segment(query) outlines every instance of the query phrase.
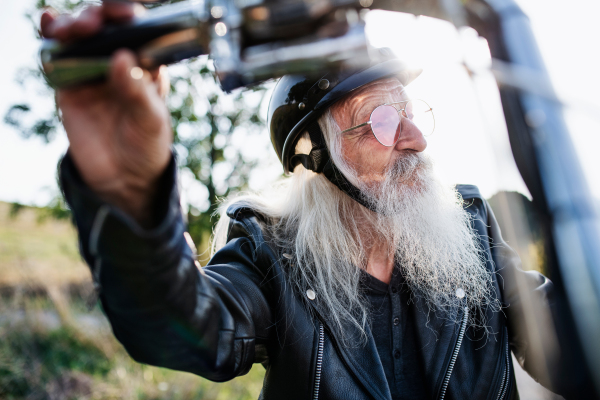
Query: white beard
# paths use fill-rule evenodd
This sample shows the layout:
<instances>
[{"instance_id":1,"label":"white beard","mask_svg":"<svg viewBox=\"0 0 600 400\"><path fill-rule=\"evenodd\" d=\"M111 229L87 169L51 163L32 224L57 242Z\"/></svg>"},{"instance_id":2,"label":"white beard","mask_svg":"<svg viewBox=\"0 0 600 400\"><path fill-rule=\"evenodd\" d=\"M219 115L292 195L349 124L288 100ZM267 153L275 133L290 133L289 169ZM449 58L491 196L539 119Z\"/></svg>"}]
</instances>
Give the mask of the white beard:
<instances>
[{"instance_id":1,"label":"white beard","mask_svg":"<svg viewBox=\"0 0 600 400\"><path fill-rule=\"evenodd\" d=\"M492 283L492 273L485 268L486 256L480 247L478 235L471 225L471 216L463 207L463 201L456 189L442 184L433 172L433 164L429 157L421 153L406 153L387 171L383 181L368 185L360 182L356 176L351 177L377 213L371 213L371 222L378 238L386 238L390 251L394 251L397 263L414 296L425 300L429 310L441 312L448 317L461 303L477 311L470 320L470 325L485 326L485 312L490 306L494 311L500 308Z\"/></svg>"},{"instance_id":2,"label":"white beard","mask_svg":"<svg viewBox=\"0 0 600 400\"><path fill-rule=\"evenodd\" d=\"M351 333L359 331L361 341L366 340L365 326L369 318L369 311L360 290L361 270L355 266L366 268L368 250L375 239L387 238L388 251L393 253L414 296L424 300L428 311L439 312L440 316L451 319L457 307L464 301L474 312L469 322L473 326L486 326L485 309L499 310L499 305L492 283L492 274L485 269L485 255L480 249L477 235L471 227L470 215L462 208L462 200L456 190L440 183L434 176L431 160L421 154L407 154L390 169L384 181L370 186L362 184L352 169L341 160L338 142L331 139L328 143L334 161L347 178L364 193L379 212L375 213L369 211L340 190L323 176L298 166L293 176L266 193L239 197L229 202L242 201L269 220L271 241L285 253L294 254L291 263L283 262L287 280L302 296L310 289L317 293L315 302L320 304L328 315L332 328L344 343L354 346L357 338ZM222 216L216 229L214 252L225 244L228 231L229 218ZM334 120L329 116L320 122L324 132L339 132ZM466 292L463 301L455 295L458 288ZM309 152L311 147L309 138L307 134L303 139ZM364 223L370 224L374 229L366 230ZM365 231L373 231L371 235L365 235ZM347 328L353 325L357 330Z\"/></svg>"}]
</instances>

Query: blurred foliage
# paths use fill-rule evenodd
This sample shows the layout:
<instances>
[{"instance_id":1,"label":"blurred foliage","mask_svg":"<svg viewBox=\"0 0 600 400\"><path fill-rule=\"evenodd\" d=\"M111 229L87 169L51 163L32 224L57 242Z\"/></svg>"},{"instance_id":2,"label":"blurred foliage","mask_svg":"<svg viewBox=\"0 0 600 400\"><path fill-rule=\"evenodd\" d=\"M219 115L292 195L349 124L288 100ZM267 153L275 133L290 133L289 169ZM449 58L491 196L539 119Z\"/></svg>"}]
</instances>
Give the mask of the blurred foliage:
<instances>
[{"instance_id":1,"label":"blurred foliage","mask_svg":"<svg viewBox=\"0 0 600 400\"><path fill-rule=\"evenodd\" d=\"M56 132L56 128L58 123L58 118L56 118L56 114L50 118L37 120L29 124L23 121L28 117L31 110L30 106L26 104L18 104L12 106L5 115L4 122L8 125L13 127L21 132L21 134L24 138L39 137L48 143L53 139Z\"/></svg>"},{"instance_id":2,"label":"blurred foliage","mask_svg":"<svg viewBox=\"0 0 600 400\"><path fill-rule=\"evenodd\" d=\"M183 400L202 399L225 400L247 400L257 398L261 388L265 369L260 365L256 365L249 374L227 383L215 383L194 375L140 364L132 360L112 335L101 315L87 316L88 325L82 324L70 326L48 324L48 316L54 315L51 309L39 309L30 302L26 305L28 317L12 324L5 321L0 327L0 399L42 400L67 399L156 399ZM82 319L74 315L76 323ZM88 324L93 319L94 329ZM9 310L6 314L10 315L15 313Z\"/></svg>"},{"instance_id":3,"label":"blurred foliage","mask_svg":"<svg viewBox=\"0 0 600 400\"><path fill-rule=\"evenodd\" d=\"M17 215L10 217L11 204L0 202L0 399L46 400L63 399L96 399L243 400L256 399L260 392L265 371L262 365L255 365L248 374L226 383L214 383L196 375L140 364L132 360L114 336L98 304L90 310L89 301L93 288L89 269L82 261L78 253L74 228L66 221L49 219L40 224L39 217L45 210L22 205Z\"/></svg>"},{"instance_id":4,"label":"blurred foliage","mask_svg":"<svg viewBox=\"0 0 600 400\"><path fill-rule=\"evenodd\" d=\"M16 202L10 204L9 216L12 218L16 218L18 215L26 206Z\"/></svg>"},{"instance_id":5,"label":"blurred foliage","mask_svg":"<svg viewBox=\"0 0 600 400\"><path fill-rule=\"evenodd\" d=\"M47 206L41 208L38 217L38 221L42 222L49 218L60 220L68 220L72 218L72 214L71 211L62 195L56 195L50 202Z\"/></svg>"},{"instance_id":6,"label":"blurred foliage","mask_svg":"<svg viewBox=\"0 0 600 400\"><path fill-rule=\"evenodd\" d=\"M57 212L62 212L58 206L59 211L54 211L45 206L41 208L8 203L0 202L0 296L4 287L8 289L18 287L20 291L32 289L37 292L46 285L66 286L76 286L85 283L91 284L89 269L83 262L79 253L76 233L68 218L55 218ZM2 301L0 297L0 320L2 319Z\"/></svg>"},{"instance_id":7,"label":"blurred foliage","mask_svg":"<svg viewBox=\"0 0 600 400\"><path fill-rule=\"evenodd\" d=\"M195 188L195 196L187 199L190 204L188 215L189 231L200 249L206 248L215 221L213 217L219 198L243 189L247 186L250 171L258 162L257 158L244 156L238 142L237 147L232 139L238 134L251 135L264 128L265 122L259 116L258 112L267 91L261 85L240 93L224 96L213 73L212 62L205 57L185 61L171 68L171 93L167 101L171 113L174 132L174 146L180 168ZM40 118L29 104L15 104L5 113L4 122L19 131L24 138L38 138L49 144L61 129L59 110L55 109L48 115ZM37 21L41 9L51 6L60 12L76 12L86 5L100 3L96 1L69 0L38 0L35 4L35 10L28 15L38 39ZM41 87L37 90L47 97L53 96L53 92L47 83L40 68L34 69L24 68L14 79L23 85L33 83ZM62 197L58 195L49 205L48 217L67 218L71 215Z\"/></svg>"},{"instance_id":8,"label":"blurred foliage","mask_svg":"<svg viewBox=\"0 0 600 400\"><path fill-rule=\"evenodd\" d=\"M83 340L73 331L68 328L61 328L47 332L40 329L27 329L17 327L6 331L0 344L0 395L5 396L26 397L36 392L42 391L46 384L60 375L64 371L77 371L92 375L104 376L111 370L111 362L102 351L91 342Z\"/></svg>"},{"instance_id":9,"label":"blurred foliage","mask_svg":"<svg viewBox=\"0 0 600 400\"><path fill-rule=\"evenodd\" d=\"M237 134L251 137L265 127L265 123L259 116L258 112L265 98L265 89L261 86L248 89L246 91L224 96L218 86L211 63L204 59L197 59L171 69L171 92L168 101L175 138L174 142L180 168L205 188L207 201L203 204L196 200L191 206L188 215L189 231L197 244L206 244L215 221L211 218L216 209L219 197L225 197L246 187L251 171L261 159L244 156L240 147L233 145Z\"/></svg>"}]
</instances>

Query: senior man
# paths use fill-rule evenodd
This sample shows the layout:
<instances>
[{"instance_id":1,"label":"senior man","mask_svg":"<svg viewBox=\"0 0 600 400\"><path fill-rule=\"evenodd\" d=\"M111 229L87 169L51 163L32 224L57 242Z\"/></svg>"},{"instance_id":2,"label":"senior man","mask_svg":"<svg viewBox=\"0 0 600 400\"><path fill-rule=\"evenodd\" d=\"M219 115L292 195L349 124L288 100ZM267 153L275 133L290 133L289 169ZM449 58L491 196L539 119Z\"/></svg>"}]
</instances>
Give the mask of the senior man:
<instances>
[{"instance_id":1,"label":"senior man","mask_svg":"<svg viewBox=\"0 0 600 400\"><path fill-rule=\"evenodd\" d=\"M512 329L512 316L520 312L514 291L504 289L497 276L507 271L518 271L518 257L504 244L492 212L475 186L444 187L433 175L424 137L433 127L433 110L422 100L407 98L405 87L418 74L392 58L384 59L363 70L327 75L318 79L287 75L277 83L268 114L273 143L286 172L294 173L267 194L248 195L230 200L215 230L214 255L206 268L199 268L186 238L176 185L176 170L171 151L172 133L164 100L166 79L161 71L141 71L132 54L122 50L114 56L108 83L56 93L71 147L61 166L61 182L78 224L82 253L90 267L113 332L134 359L145 363L191 372L215 381L225 381L246 373L255 362L267 368L261 399L518 399L510 348L523 360L528 346ZM130 18L133 9L122 3L111 3L87 9L76 19L47 12L42 17L43 35L66 41L96 32L106 20ZM546 296L552 284L540 274L526 276L537 296Z\"/></svg>"}]
</instances>

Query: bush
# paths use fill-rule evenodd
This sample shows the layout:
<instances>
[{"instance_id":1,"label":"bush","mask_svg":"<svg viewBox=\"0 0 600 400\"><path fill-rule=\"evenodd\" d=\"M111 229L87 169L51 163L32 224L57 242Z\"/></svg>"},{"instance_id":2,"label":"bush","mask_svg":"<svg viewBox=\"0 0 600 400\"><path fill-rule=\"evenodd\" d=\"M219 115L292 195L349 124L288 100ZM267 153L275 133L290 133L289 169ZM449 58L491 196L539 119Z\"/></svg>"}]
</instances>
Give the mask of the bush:
<instances>
[{"instance_id":1,"label":"bush","mask_svg":"<svg viewBox=\"0 0 600 400\"><path fill-rule=\"evenodd\" d=\"M73 373L82 373L88 375L101 377L106 376L111 369L111 361L93 342L83 339L72 329L63 327L53 330L44 330L40 328L33 328L26 325L21 325L2 332L0 344L0 397L15 398L27 397L42 398L47 398L47 387L65 380L65 375L74 376Z\"/></svg>"}]
</instances>

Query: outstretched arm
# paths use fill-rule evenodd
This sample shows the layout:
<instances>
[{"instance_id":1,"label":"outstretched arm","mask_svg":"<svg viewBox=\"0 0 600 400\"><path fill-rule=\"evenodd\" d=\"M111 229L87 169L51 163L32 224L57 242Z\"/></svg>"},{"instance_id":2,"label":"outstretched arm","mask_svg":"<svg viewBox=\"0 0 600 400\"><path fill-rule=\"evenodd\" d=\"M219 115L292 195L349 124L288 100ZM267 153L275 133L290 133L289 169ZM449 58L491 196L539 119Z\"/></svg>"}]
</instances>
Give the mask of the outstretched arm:
<instances>
[{"instance_id":1,"label":"outstretched arm","mask_svg":"<svg viewBox=\"0 0 600 400\"><path fill-rule=\"evenodd\" d=\"M200 271L183 234L185 229L176 188L175 164L170 148L173 136L170 124L170 114L164 101L168 86L164 68L154 71L141 70L132 52L121 50L112 57L110 73L106 82L57 91L57 101L70 144L69 152L61 164L61 184L76 219L82 254L91 268L105 312L117 337L134 359L146 363L195 373L217 381L227 380L248 371L255 360L254 345L265 337L270 315L260 284L262 280L252 256L253 241L243 237L235 238L219 253L223 264L218 273ZM79 16L58 15L50 9L42 15L41 30L45 37L67 42L93 35L108 23L117 23L132 18L135 10L132 4L111 1L85 9Z\"/></svg>"},{"instance_id":2,"label":"outstretched arm","mask_svg":"<svg viewBox=\"0 0 600 400\"><path fill-rule=\"evenodd\" d=\"M255 360L255 347L266 340L271 323L270 310L264 295L264 278L257 264L255 244L244 231L244 226L238 226L229 242L213 259L213 266L205 272L197 267L193 254L184 237L185 225L182 218L175 181L175 164L173 159L159 182L154 216L158 222L153 229L144 229L130 216L117 207L100 199L82 180L71 158L68 154L61 164L61 182L67 199L74 213L79 233L81 251L91 270L100 292L103 309L110 321L115 335L135 360L140 362L194 373L216 381L223 381L248 372Z\"/></svg>"}]
</instances>

